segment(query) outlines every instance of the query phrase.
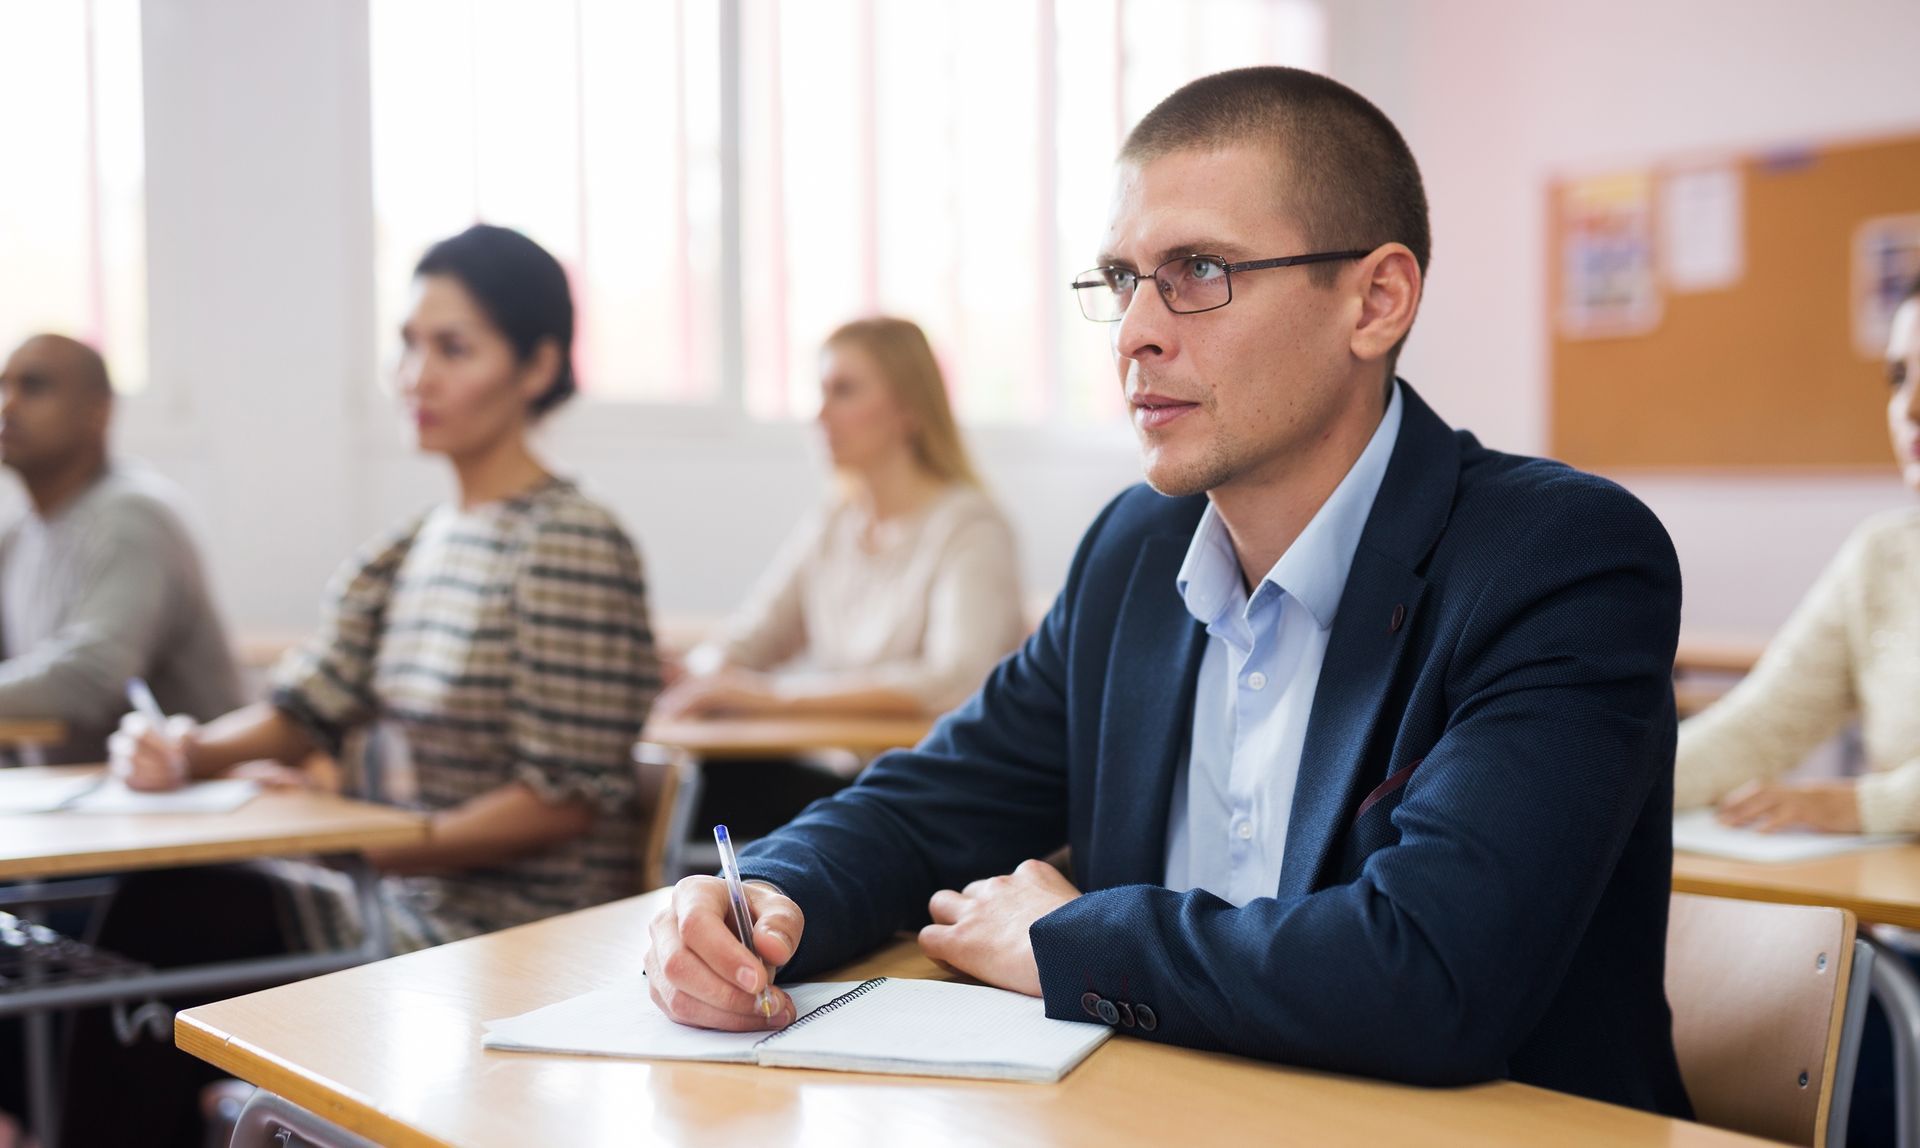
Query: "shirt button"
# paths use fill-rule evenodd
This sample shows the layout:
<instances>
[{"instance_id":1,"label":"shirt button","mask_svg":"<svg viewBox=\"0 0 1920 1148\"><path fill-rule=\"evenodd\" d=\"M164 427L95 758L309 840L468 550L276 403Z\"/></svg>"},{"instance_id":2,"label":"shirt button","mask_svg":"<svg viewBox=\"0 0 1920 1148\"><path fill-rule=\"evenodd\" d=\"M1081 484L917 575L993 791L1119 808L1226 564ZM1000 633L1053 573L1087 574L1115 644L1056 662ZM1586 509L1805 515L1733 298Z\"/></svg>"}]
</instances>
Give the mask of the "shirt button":
<instances>
[{"instance_id":1,"label":"shirt button","mask_svg":"<svg viewBox=\"0 0 1920 1148\"><path fill-rule=\"evenodd\" d=\"M1252 690L1262 690L1267 683L1267 678L1265 674L1261 672L1255 671L1248 676L1247 683Z\"/></svg>"},{"instance_id":2,"label":"shirt button","mask_svg":"<svg viewBox=\"0 0 1920 1148\"><path fill-rule=\"evenodd\" d=\"M1240 839L1245 840L1250 839L1253 834L1253 828L1250 822L1242 820L1238 823L1235 829L1236 834Z\"/></svg>"}]
</instances>

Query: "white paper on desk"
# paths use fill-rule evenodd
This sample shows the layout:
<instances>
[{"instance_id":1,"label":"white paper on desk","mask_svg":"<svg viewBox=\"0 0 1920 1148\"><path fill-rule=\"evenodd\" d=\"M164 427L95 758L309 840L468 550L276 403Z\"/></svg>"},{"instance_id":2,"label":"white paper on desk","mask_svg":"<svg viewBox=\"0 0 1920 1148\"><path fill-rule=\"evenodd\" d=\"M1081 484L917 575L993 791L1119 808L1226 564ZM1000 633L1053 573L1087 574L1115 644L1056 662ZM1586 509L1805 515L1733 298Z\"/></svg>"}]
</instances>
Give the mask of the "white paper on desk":
<instances>
[{"instance_id":1,"label":"white paper on desk","mask_svg":"<svg viewBox=\"0 0 1920 1148\"><path fill-rule=\"evenodd\" d=\"M731 1033L688 1027L669 1018L653 1004L645 980L640 979L585 994L514 1017L486 1022L483 1046L494 1049L638 1058L754 1063L756 1045L769 1034L765 1031ZM792 986L787 990L801 1016L854 988L859 982L823 982Z\"/></svg>"},{"instance_id":2,"label":"white paper on desk","mask_svg":"<svg viewBox=\"0 0 1920 1148\"><path fill-rule=\"evenodd\" d=\"M44 776L23 776L10 770L0 770L0 815L49 812L64 807L78 795L95 786L98 780L97 773L48 777Z\"/></svg>"},{"instance_id":3,"label":"white paper on desk","mask_svg":"<svg viewBox=\"0 0 1920 1148\"><path fill-rule=\"evenodd\" d=\"M111 781L73 803L67 811L83 814L171 814L182 813L215 814L236 811L257 796L260 786L255 780L230 778L193 783L177 790L154 792L134 791L118 781Z\"/></svg>"},{"instance_id":4,"label":"white paper on desk","mask_svg":"<svg viewBox=\"0 0 1920 1148\"><path fill-rule=\"evenodd\" d=\"M1713 809L1699 809L1676 813L1674 819L1674 849L1683 851L1750 862L1790 862L1807 860L1908 843L1912 839L1899 835L1872 835L1801 832L1764 833L1749 829L1729 827L1718 822Z\"/></svg>"},{"instance_id":5,"label":"white paper on desk","mask_svg":"<svg viewBox=\"0 0 1920 1148\"><path fill-rule=\"evenodd\" d=\"M867 983L872 991L858 995L849 1007L828 1007L811 1020L804 1015L791 1028L768 1037L758 1049L757 1062L766 1066L1047 1083L1058 1081L1115 1032L1108 1025L1048 1018L1043 1000L998 988L910 978L884 978Z\"/></svg>"}]
</instances>

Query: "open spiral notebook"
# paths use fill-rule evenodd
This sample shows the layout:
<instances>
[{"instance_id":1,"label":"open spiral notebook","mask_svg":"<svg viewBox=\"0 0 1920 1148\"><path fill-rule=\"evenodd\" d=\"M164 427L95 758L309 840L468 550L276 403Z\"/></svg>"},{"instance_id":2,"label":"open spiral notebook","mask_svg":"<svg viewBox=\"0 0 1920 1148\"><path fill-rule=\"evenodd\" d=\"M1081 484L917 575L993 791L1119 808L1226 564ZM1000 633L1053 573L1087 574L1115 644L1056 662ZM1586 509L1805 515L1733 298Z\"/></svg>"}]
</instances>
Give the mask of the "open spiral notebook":
<instances>
[{"instance_id":1,"label":"open spiral notebook","mask_svg":"<svg viewBox=\"0 0 1920 1148\"><path fill-rule=\"evenodd\" d=\"M1106 1025L1048 1019L1041 1000L1004 990L938 981L881 977L861 982L808 983L788 987L799 1019L778 1032L727 1033L693 1028L672 1021L653 1004L644 981L601 989L515 1017L487 1022L483 1046L499 1050L737 1063L861 1072L1037 1082L1057 1082L1113 1033Z\"/></svg>"}]
</instances>

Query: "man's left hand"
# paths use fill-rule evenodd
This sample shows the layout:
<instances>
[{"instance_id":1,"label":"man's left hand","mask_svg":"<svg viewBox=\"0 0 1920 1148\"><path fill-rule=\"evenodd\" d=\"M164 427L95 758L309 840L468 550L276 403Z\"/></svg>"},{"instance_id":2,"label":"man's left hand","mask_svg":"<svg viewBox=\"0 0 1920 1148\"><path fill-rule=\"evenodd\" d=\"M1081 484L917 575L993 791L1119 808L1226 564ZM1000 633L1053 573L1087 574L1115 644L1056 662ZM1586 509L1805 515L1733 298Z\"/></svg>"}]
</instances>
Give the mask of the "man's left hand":
<instances>
[{"instance_id":1,"label":"man's left hand","mask_svg":"<svg viewBox=\"0 0 1920 1148\"><path fill-rule=\"evenodd\" d=\"M1011 874L972 882L962 891L941 890L928 903L933 922L919 932L919 943L925 955L986 983L1037 997L1042 990L1028 929L1037 920L1079 896L1081 892L1054 867L1040 860L1027 860Z\"/></svg>"}]
</instances>

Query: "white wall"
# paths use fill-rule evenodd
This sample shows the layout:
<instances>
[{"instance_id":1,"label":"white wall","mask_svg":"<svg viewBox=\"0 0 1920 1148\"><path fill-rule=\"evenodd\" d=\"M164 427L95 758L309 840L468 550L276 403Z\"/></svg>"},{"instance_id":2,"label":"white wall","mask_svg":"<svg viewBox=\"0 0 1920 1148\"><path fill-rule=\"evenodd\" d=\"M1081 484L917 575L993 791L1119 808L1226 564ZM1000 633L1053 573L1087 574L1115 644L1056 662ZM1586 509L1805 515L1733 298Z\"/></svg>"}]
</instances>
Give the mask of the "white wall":
<instances>
[{"instance_id":1,"label":"white wall","mask_svg":"<svg viewBox=\"0 0 1920 1148\"><path fill-rule=\"evenodd\" d=\"M120 441L186 484L202 507L216 578L237 627L295 631L310 625L327 572L365 536L447 490L440 470L401 451L377 389L372 323L365 0L145 0L153 396L126 404ZM1430 296L1403 368L1443 414L1501 448L1540 452L1546 444L1542 189L1551 172L1668 154L1920 125L1911 47L1920 41L1920 5L1908 0L1617 0L1607 5L1498 0L1340 0L1327 6L1334 72L1377 100L1404 127L1426 171L1438 238ZM552 455L622 513L647 554L661 611L713 614L735 601L820 483L807 427L749 425L734 417L575 408L551 428ZM1907 497L1889 477L1626 478L1673 530L1687 571L1689 625L1736 632L1772 629L1854 521ZM984 467L1019 527L1030 595L1055 589L1079 533L1100 504L1138 473L1124 436L1063 441L1042 431L977 434Z\"/></svg>"},{"instance_id":2,"label":"white wall","mask_svg":"<svg viewBox=\"0 0 1920 1148\"><path fill-rule=\"evenodd\" d=\"M1423 167L1434 217L1435 251L1430 291L1402 369L1445 416L1499 447L1540 454L1548 439L1544 188L1551 175L1688 153L1920 129L1920 85L1914 74L1915 45L1920 43L1920 5L1908 0L1612 0L1606 4L1522 0L1341 0L1329 8L1334 73L1371 96L1400 124ZM1909 502L1889 460L1885 476L1783 475L1764 477L1618 475L1664 519L1679 548L1687 583L1686 622L1692 629L1728 633L1769 632L1779 623L1851 527L1874 510Z\"/></svg>"}]
</instances>

